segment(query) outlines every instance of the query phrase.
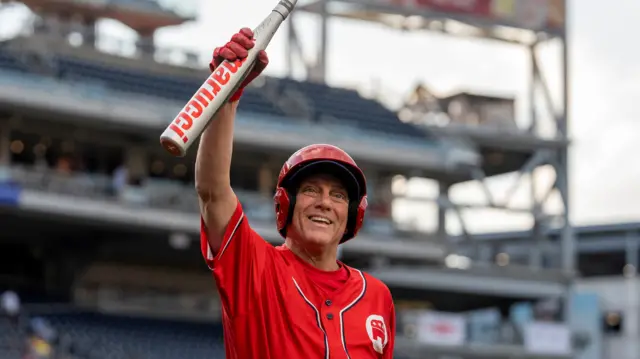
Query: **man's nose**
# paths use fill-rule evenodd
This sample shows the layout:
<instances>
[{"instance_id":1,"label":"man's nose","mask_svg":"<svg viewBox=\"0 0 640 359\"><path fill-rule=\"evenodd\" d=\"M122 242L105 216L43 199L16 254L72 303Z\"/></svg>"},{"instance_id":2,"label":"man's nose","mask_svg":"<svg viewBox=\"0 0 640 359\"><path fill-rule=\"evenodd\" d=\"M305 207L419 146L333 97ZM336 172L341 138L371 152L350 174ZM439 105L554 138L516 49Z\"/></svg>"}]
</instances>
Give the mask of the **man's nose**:
<instances>
[{"instance_id":1,"label":"man's nose","mask_svg":"<svg viewBox=\"0 0 640 359\"><path fill-rule=\"evenodd\" d=\"M329 193L322 193L319 197L317 205L325 209L329 209L331 206L332 202L331 197Z\"/></svg>"}]
</instances>

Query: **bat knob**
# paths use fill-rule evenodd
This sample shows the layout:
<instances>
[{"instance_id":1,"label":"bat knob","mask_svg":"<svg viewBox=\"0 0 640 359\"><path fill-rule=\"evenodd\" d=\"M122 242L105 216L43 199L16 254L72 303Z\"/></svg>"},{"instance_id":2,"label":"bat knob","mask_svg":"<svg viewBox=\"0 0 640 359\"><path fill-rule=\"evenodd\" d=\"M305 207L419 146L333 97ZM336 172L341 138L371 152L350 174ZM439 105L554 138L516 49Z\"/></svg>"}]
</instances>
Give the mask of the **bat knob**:
<instances>
[{"instance_id":1,"label":"bat knob","mask_svg":"<svg viewBox=\"0 0 640 359\"><path fill-rule=\"evenodd\" d=\"M170 154L175 157L183 157L185 156L185 152L183 150L182 146L176 143L173 139L165 137L161 137L160 140L161 146Z\"/></svg>"}]
</instances>

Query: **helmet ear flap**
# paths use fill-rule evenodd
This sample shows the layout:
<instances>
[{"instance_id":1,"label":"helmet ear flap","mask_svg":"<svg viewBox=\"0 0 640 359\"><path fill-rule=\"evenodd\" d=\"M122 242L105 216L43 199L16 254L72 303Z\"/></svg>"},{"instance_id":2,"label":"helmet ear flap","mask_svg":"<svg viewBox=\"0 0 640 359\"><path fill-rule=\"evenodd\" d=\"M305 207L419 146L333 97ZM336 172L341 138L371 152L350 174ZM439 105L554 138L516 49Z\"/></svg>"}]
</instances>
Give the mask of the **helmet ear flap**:
<instances>
[{"instance_id":1,"label":"helmet ear flap","mask_svg":"<svg viewBox=\"0 0 640 359\"><path fill-rule=\"evenodd\" d=\"M295 204L295 197L290 195L290 194L286 189L282 187L278 187L274 196L274 204L275 208L277 229L282 236L286 238L286 232L288 223L290 222L293 215L293 208Z\"/></svg>"},{"instance_id":2,"label":"helmet ear flap","mask_svg":"<svg viewBox=\"0 0 640 359\"><path fill-rule=\"evenodd\" d=\"M346 232L340 242L343 243L352 238L356 236L359 231L362 227L366 210L368 204L366 195L361 198L359 202L354 201L349 203L348 216L348 220L347 225Z\"/></svg>"},{"instance_id":3,"label":"helmet ear flap","mask_svg":"<svg viewBox=\"0 0 640 359\"><path fill-rule=\"evenodd\" d=\"M366 211L368 204L368 202L367 195L364 195L361 199L358 205L358 207L356 213L356 222L353 235L355 237L361 228L362 228Z\"/></svg>"}]
</instances>

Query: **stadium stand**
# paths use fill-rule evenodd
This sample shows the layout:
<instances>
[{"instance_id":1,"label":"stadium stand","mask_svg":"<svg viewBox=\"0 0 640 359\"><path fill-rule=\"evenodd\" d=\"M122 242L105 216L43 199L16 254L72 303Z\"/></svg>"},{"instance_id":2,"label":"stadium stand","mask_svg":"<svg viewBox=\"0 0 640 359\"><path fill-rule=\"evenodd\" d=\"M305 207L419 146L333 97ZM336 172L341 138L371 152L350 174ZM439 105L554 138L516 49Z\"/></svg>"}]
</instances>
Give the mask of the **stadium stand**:
<instances>
[{"instance_id":1,"label":"stadium stand","mask_svg":"<svg viewBox=\"0 0 640 359\"><path fill-rule=\"evenodd\" d=\"M145 317L159 314L141 310L134 315L116 314L95 303L82 303L75 294L91 263L109 259L120 269L133 262L142 266L180 267L189 275L208 273L192 240L198 237L198 206L187 158L182 162L155 155L158 145L134 130L100 122L78 109L72 122L55 122L56 114L9 107L0 108L0 136L6 124L10 135L0 139L9 161L0 164L0 209L9 214L0 220L9 231L1 233L0 256L12 271L10 279L28 288L37 287L47 292L61 293L63 310L33 310L24 314L24 322L45 321L58 333L53 344L64 359L140 359L223 358L222 329L217 322L196 323ZM417 348L409 357L414 359L454 357L467 358L532 358L524 353L526 324L539 319L560 326L559 312L544 318L534 317L534 304L543 294L523 295L534 291L558 293L561 280L545 281L539 268L525 280L508 275L515 266L503 268L498 275L492 267L483 272L476 267L468 271L442 265L446 253L438 237L410 231L411 241L394 228L375 225L377 220L391 224L391 200L377 187L390 189L392 175L423 176L430 156L419 156L400 171L390 170L395 163L379 159L364 164L372 174L371 206L363 232L342 257L345 262L371 271L388 282L397 301L399 317L398 335L405 339L404 346ZM407 144L405 153L437 147L443 142L424 129L400 121L394 112L352 90L292 79L261 77L246 92L239 109L247 116L237 121L251 124L257 133L266 125L300 129L300 133L327 127L354 142L367 143L367 134L377 134L380 141L367 144L377 152L370 157L384 156L393 140ZM144 106L164 108L167 103L180 105L192 95L208 72L204 69L181 75L148 66L147 60L117 59L86 45L71 52L66 39L40 52L38 46L20 47L42 33L29 38L16 39L0 44L0 76L10 73L14 85L33 80L21 90L47 85L52 92L64 85L63 93L75 97L68 88L95 84L96 96L107 99L132 97L131 102L149 100ZM264 144L237 146L242 151L235 161L246 161L231 181L248 185L234 188L246 209L248 218L261 230L273 231L272 172L263 176L258 167L266 164L280 168L282 154ZM21 346L33 333L13 328L0 317L0 345L0 358L23 358ZM182 280L166 284L175 290L166 306L180 313L186 321L188 308L202 316L202 307L183 304ZM120 0L108 3L112 6L156 13L168 10L155 0ZM431 336L448 336L456 342L443 349L438 342L417 347L420 330L431 330ZM449 146L431 157L442 157L448 171L454 167ZM101 277L91 289L104 294L107 280ZM134 297L138 288L124 286L121 297ZM146 285L166 281L166 277L159 273L153 280L139 280ZM499 253L503 247L489 243L490 254ZM106 276L134 278L105 269ZM157 287L144 294L158 300ZM19 258L23 265L9 266L8 261ZM398 346L396 359L403 359L404 348ZM56 308L59 303L46 303L38 308ZM175 218L185 219L186 226L175 225ZM107 130L117 145L105 141ZM255 177L269 177L261 187ZM417 319L436 323L430 326L418 323ZM108 300L124 301L117 293ZM156 162L162 169L154 172Z\"/></svg>"},{"instance_id":2,"label":"stadium stand","mask_svg":"<svg viewBox=\"0 0 640 359\"><path fill-rule=\"evenodd\" d=\"M24 340L23 334L14 327L7 318L0 316L0 337L0 358L7 359L20 359L23 351L21 345Z\"/></svg>"},{"instance_id":3,"label":"stadium stand","mask_svg":"<svg viewBox=\"0 0 640 359\"><path fill-rule=\"evenodd\" d=\"M395 134L417 138L427 138L426 132L412 125L401 122L395 113L384 107L378 102L366 99L353 90L332 88L324 84L317 84L289 79L268 78L263 81L270 83L270 89L277 92L276 96L293 91L304 98L309 111L309 118L301 119L316 122L338 122L344 125L350 125L357 129L369 130L387 134ZM170 76L114 67L104 63L62 56L53 56L49 61L55 70L54 76L63 81L101 84L111 89L125 93L143 94L176 101L187 101L202 82L202 78L174 77ZM243 98L241 111L251 112L287 118L288 113L277 107L273 102L266 99L259 88L251 87ZM13 71L29 72L29 68L19 61L18 55L5 48L0 47L0 67Z\"/></svg>"},{"instance_id":4,"label":"stadium stand","mask_svg":"<svg viewBox=\"0 0 640 359\"><path fill-rule=\"evenodd\" d=\"M414 143L426 146L437 144L425 131L400 121L397 115L377 102L363 98L356 91L330 87L324 84L297 81L286 78L280 79L265 77L247 90L240 107L241 112L269 117L270 126L294 127L311 124L327 124L329 128L347 135L364 136L368 133L390 140L395 139L398 144ZM13 74L29 74L40 81L50 81L51 87L58 83L63 83L71 87L79 85L97 85L92 89L105 89L95 93L97 97L144 95L150 104L166 100L177 103L186 102L201 83L202 78L195 75L172 75L142 70L136 61L134 66L120 66L111 64L109 55L103 55L101 60L90 59L92 56L72 56L61 51L44 54L33 50L22 50L10 41L0 46L0 70ZM15 163L7 171L12 179L26 188L44 190L60 193L110 199L114 196L111 174L77 173L60 175L41 168L36 172L32 166ZM147 178L141 187L129 187L122 191L121 199L128 203L144 204L163 209L178 208L192 213L198 210L194 194L184 195L191 191L175 181ZM240 197L256 205L251 206L256 214L266 220L272 218L271 214L265 216L263 210L270 207L269 200L247 191L239 191ZM39 67L30 66L25 58L45 58L34 62L45 65L50 70L44 71Z\"/></svg>"},{"instance_id":5,"label":"stadium stand","mask_svg":"<svg viewBox=\"0 0 640 359\"><path fill-rule=\"evenodd\" d=\"M224 357L224 349L222 345L222 327L216 324L143 318L105 314L89 311L72 310L72 312L38 315L34 313L22 315L22 320L27 323L19 329L9 323L7 319L0 316L0 359L21 359L30 346L30 340L43 339L42 331L49 332L45 340L52 350L55 358L94 359L171 359L187 357L197 359Z\"/></svg>"},{"instance_id":6,"label":"stadium stand","mask_svg":"<svg viewBox=\"0 0 640 359\"><path fill-rule=\"evenodd\" d=\"M57 57L55 62L59 65L58 74L61 79L66 80L85 82L98 82L112 89L128 93L140 93L178 101L187 101L201 84L201 79L176 78L111 67L104 64L94 63L71 58ZM247 111L269 114L276 116L286 116L272 105L265 101L255 92L248 92L248 96L243 99L243 105Z\"/></svg>"},{"instance_id":7,"label":"stadium stand","mask_svg":"<svg viewBox=\"0 0 640 359\"><path fill-rule=\"evenodd\" d=\"M154 358L163 359L186 358L202 359L224 357L224 350L222 346L222 329L219 325L172 321L109 315L88 312L82 313L47 315L42 316L64 337L64 342L71 343L75 347L72 351L78 354L98 359L150 359Z\"/></svg>"}]
</instances>

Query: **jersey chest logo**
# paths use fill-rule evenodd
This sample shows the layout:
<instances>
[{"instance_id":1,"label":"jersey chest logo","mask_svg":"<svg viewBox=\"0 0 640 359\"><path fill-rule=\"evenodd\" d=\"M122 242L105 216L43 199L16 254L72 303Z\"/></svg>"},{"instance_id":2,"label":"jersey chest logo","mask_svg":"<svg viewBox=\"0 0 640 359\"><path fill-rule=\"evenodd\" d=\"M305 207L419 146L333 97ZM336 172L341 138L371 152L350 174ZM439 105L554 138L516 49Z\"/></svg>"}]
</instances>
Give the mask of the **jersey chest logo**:
<instances>
[{"instance_id":1,"label":"jersey chest logo","mask_svg":"<svg viewBox=\"0 0 640 359\"><path fill-rule=\"evenodd\" d=\"M379 315L372 314L367 317L366 322L366 330L370 340L372 341L373 347L376 352L380 354L383 354L384 347L387 345L388 339L388 335L386 326L383 317Z\"/></svg>"}]
</instances>

